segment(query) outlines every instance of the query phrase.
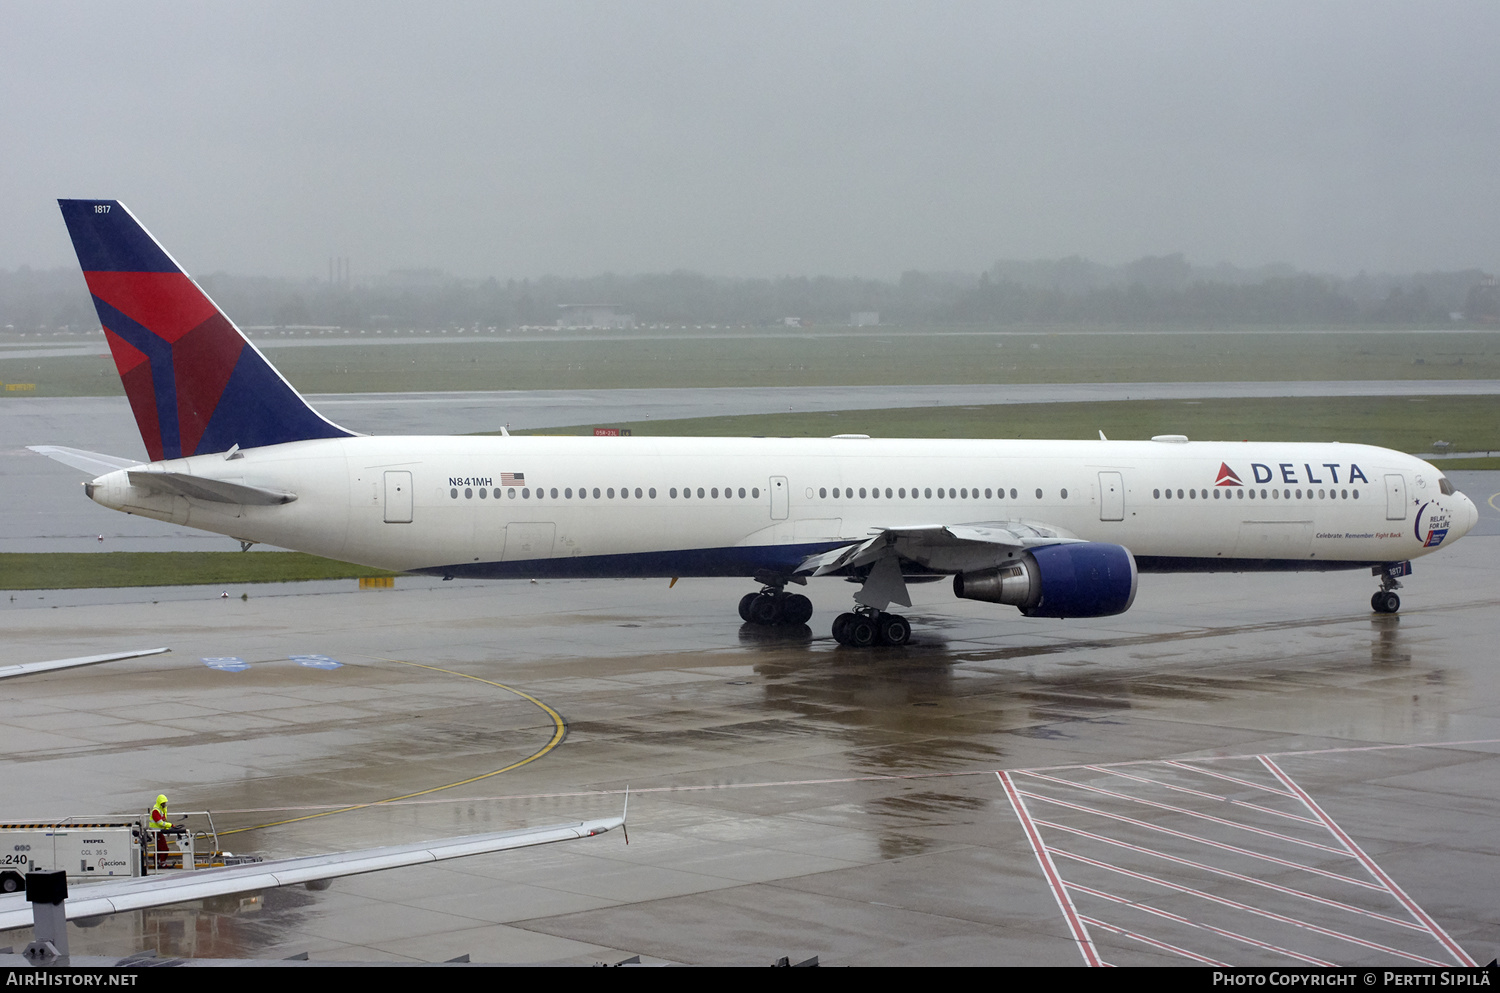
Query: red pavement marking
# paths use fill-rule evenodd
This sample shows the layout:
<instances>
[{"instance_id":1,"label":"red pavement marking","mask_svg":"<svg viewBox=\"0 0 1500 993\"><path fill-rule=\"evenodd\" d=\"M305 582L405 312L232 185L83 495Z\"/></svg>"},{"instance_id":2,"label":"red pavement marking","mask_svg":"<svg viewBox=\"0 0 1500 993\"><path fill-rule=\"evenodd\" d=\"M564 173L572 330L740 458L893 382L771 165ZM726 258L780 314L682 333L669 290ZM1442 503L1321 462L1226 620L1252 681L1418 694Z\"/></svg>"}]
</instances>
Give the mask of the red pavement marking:
<instances>
[{"instance_id":1,"label":"red pavement marking","mask_svg":"<svg viewBox=\"0 0 1500 993\"><path fill-rule=\"evenodd\" d=\"M1140 828L1203 844L1215 848L1307 872L1334 880L1370 890L1383 891L1381 886L1337 873L1252 850L1152 824L1117 814L1021 790L1022 795L1076 810L1127 823ZM1056 826L1065 831L1072 831L1072 828L1045 821L1037 821L1046 826Z\"/></svg>"},{"instance_id":2,"label":"red pavement marking","mask_svg":"<svg viewBox=\"0 0 1500 993\"><path fill-rule=\"evenodd\" d=\"M1138 933L1085 916L1082 921L1102 928L1117 934L1207 965L1230 968L1229 964L1194 953L1175 945L1154 939Z\"/></svg>"},{"instance_id":3,"label":"red pavement marking","mask_svg":"<svg viewBox=\"0 0 1500 993\"><path fill-rule=\"evenodd\" d=\"M1192 921L1179 915L1140 902L1076 883L1067 883L1068 888L1198 929L1202 930L1265 950L1269 950L1312 965L1334 967L1336 963L1319 959L1241 934L1204 923Z\"/></svg>"},{"instance_id":4,"label":"red pavement marking","mask_svg":"<svg viewBox=\"0 0 1500 993\"><path fill-rule=\"evenodd\" d=\"M1177 892L1201 898L1208 901L1318 933L1364 947L1429 965L1443 967L1445 963L1328 928L1235 901L1147 874L1137 872L1060 849L1050 847L1049 854L1054 854L1156 885Z\"/></svg>"},{"instance_id":5,"label":"red pavement marking","mask_svg":"<svg viewBox=\"0 0 1500 993\"><path fill-rule=\"evenodd\" d=\"M1085 961L1089 966L1098 967L1104 964L1099 957L1087 930L1079 918L1070 897L1063 886L1058 872L1033 822L1008 773L1002 771L996 773L1021 823L1049 885Z\"/></svg>"},{"instance_id":6,"label":"red pavement marking","mask_svg":"<svg viewBox=\"0 0 1500 993\"><path fill-rule=\"evenodd\" d=\"M1272 793L1296 800L1295 794L1279 790L1262 783L1257 783L1228 775L1198 768L1181 761L1173 760L1167 760L1164 764L1197 774L1211 777L1235 783L1259 791Z\"/></svg>"},{"instance_id":7,"label":"red pavement marking","mask_svg":"<svg viewBox=\"0 0 1500 993\"><path fill-rule=\"evenodd\" d=\"M1300 787L1267 756L1258 756L1262 763L1280 782L1294 793L1314 815L1320 819L1328 830L1336 836L1366 868L1424 927L1435 938L1464 966L1477 967L1477 963L1413 900L1320 808L1304 790Z\"/></svg>"},{"instance_id":8,"label":"red pavement marking","mask_svg":"<svg viewBox=\"0 0 1500 993\"><path fill-rule=\"evenodd\" d=\"M1339 909L1401 927L1419 931L1427 930L1420 925L1290 887L1284 886L1140 846L1105 836L1045 821L1036 821L1039 825L1051 827L1117 847L1156 857L1180 865L1243 882L1285 895L1292 896L1335 909Z\"/></svg>"},{"instance_id":9,"label":"red pavement marking","mask_svg":"<svg viewBox=\"0 0 1500 993\"><path fill-rule=\"evenodd\" d=\"M1115 798L1200 819L1303 846L1317 849L1344 857L1353 857L1349 851L1308 841L1268 830L1175 806L1128 795L1024 770L1017 770L1017 774Z\"/></svg>"}]
</instances>

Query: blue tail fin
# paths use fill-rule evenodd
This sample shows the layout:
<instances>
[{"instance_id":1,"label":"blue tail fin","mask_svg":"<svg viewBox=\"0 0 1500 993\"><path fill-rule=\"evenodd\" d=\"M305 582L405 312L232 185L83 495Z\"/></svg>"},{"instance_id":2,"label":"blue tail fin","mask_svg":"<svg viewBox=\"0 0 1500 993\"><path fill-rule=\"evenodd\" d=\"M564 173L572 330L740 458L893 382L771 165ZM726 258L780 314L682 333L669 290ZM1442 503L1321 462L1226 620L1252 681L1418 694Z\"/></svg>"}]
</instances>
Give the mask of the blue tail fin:
<instances>
[{"instance_id":1,"label":"blue tail fin","mask_svg":"<svg viewBox=\"0 0 1500 993\"><path fill-rule=\"evenodd\" d=\"M353 434L319 416L117 200L58 200L62 213L150 459L157 460L320 438L343 437Z\"/></svg>"}]
</instances>

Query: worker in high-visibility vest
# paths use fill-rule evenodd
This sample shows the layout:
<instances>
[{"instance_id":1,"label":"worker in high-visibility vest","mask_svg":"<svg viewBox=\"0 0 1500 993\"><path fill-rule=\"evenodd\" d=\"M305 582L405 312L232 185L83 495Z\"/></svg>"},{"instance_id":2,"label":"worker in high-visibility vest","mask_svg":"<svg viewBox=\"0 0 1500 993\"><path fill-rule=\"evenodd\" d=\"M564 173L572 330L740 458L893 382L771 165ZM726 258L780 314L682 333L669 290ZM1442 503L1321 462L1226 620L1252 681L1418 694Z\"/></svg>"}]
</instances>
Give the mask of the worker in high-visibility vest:
<instances>
[{"instance_id":1,"label":"worker in high-visibility vest","mask_svg":"<svg viewBox=\"0 0 1500 993\"><path fill-rule=\"evenodd\" d=\"M149 816L150 826L156 833L156 850L159 855L168 852L167 833L173 833L180 835L184 832L181 827L174 828L168 813L168 799L166 795L162 794L157 797Z\"/></svg>"},{"instance_id":2,"label":"worker in high-visibility vest","mask_svg":"<svg viewBox=\"0 0 1500 993\"><path fill-rule=\"evenodd\" d=\"M162 793L157 798L150 814L151 827L159 831L173 828L168 813L168 797Z\"/></svg>"}]
</instances>

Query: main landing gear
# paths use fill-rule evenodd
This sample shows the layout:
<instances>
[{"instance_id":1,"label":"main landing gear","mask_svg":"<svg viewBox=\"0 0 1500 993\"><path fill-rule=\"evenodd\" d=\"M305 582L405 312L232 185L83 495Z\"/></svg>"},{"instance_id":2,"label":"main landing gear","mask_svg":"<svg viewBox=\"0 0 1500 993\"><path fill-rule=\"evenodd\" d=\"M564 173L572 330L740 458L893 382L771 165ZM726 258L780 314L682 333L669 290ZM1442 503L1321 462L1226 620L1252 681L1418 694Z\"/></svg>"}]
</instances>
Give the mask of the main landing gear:
<instances>
[{"instance_id":1,"label":"main landing gear","mask_svg":"<svg viewBox=\"0 0 1500 993\"><path fill-rule=\"evenodd\" d=\"M813 607L809 598L800 594L791 594L778 587L768 587L760 592L747 594L739 601L739 613L743 621L761 626L794 625L804 625L813 615Z\"/></svg>"},{"instance_id":2,"label":"main landing gear","mask_svg":"<svg viewBox=\"0 0 1500 993\"><path fill-rule=\"evenodd\" d=\"M1381 589L1371 596L1371 607L1374 612L1382 614L1394 614L1400 609L1400 598L1395 590L1401 588L1400 577L1412 574L1410 561L1395 563L1389 563L1372 568L1372 573L1381 579Z\"/></svg>"},{"instance_id":3,"label":"main landing gear","mask_svg":"<svg viewBox=\"0 0 1500 993\"><path fill-rule=\"evenodd\" d=\"M906 644L911 636L911 626L904 616L879 611L871 607L861 606L836 618L832 626L833 637L840 645L863 648L878 645L898 646Z\"/></svg>"}]
</instances>

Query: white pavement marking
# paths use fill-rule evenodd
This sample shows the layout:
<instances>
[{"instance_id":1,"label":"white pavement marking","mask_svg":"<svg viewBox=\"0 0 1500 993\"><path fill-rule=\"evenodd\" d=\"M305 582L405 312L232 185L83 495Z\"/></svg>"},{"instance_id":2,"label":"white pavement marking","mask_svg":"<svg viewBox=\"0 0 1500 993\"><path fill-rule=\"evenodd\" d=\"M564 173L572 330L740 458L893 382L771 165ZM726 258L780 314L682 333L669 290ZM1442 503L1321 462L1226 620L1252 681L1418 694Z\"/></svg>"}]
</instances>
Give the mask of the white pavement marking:
<instances>
[{"instance_id":1,"label":"white pavement marking","mask_svg":"<svg viewBox=\"0 0 1500 993\"><path fill-rule=\"evenodd\" d=\"M1268 755L1234 757L1243 762L1254 758L1275 780L1257 782L1233 770L1208 770L1195 763L1223 761L1227 758L1096 764L1066 767L1124 780L1121 789L1168 790L1192 798L1295 821L1333 836L1335 847L1210 814L1032 770L996 772L1081 950L1091 927L1193 961L1218 964L1210 952L1186 948L1180 942L1080 911L1070 894L1085 895L1257 949L1316 965L1333 965L1315 954L1200 921L1071 879L1062 867L1075 864L1097 868L1142 883L1383 954L1436 967L1446 963L1377 940L1236 899L1047 843L1044 832L1054 832L1176 865L1186 872L1203 873L1369 921L1369 926L1390 926L1436 940L1456 962L1473 967L1475 961L1373 861ZM1032 789L1018 787L1015 776L1105 800L1116 800L1241 830L1359 862L1375 882L1228 843ZM1170 839L1306 873L1393 899L1406 913L1397 916L1197 860L1110 835L1131 829ZM1191 776L1213 779L1296 801L1312 818L1245 802L1154 777L1143 767L1150 765ZM1040 803L1119 826L1102 832L1032 815L1029 804ZM1330 751L1361 751L1414 746L1376 746L1369 748L1310 750L1311 755ZM1085 961L1102 965L1099 951L1090 939ZM1119 772L1119 765L1133 766L1134 772ZM1493 738L1463 744L1494 744Z\"/></svg>"},{"instance_id":2,"label":"white pavement marking","mask_svg":"<svg viewBox=\"0 0 1500 993\"><path fill-rule=\"evenodd\" d=\"M1001 783L1021 823L1045 877L1062 912L1086 964L1096 967L1104 964L1100 959L1086 928L1078 917L1077 913L1046 848L1042 843L1040 836L1007 772L994 773Z\"/></svg>"},{"instance_id":3,"label":"white pavement marking","mask_svg":"<svg viewBox=\"0 0 1500 993\"><path fill-rule=\"evenodd\" d=\"M1335 967L1335 963L1309 956L1245 935L1201 922L1195 922L1179 915L1153 907L1147 904L1079 884L1067 884L1069 889L1084 893L1193 928L1203 930L1256 948L1275 952L1308 964L1325 967Z\"/></svg>"},{"instance_id":4,"label":"white pavement marking","mask_svg":"<svg viewBox=\"0 0 1500 993\"><path fill-rule=\"evenodd\" d=\"M1336 836L1388 890L1423 926L1435 938L1449 950L1461 965L1477 967L1478 963L1474 960L1413 900L1313 801L1311 797L1272 761L1267 756L1260 756L1260 761L1320 819L1328 830Z\"/></svg>"}]
</instances>

